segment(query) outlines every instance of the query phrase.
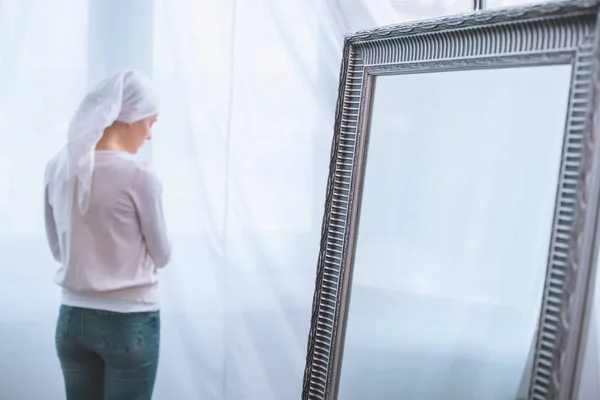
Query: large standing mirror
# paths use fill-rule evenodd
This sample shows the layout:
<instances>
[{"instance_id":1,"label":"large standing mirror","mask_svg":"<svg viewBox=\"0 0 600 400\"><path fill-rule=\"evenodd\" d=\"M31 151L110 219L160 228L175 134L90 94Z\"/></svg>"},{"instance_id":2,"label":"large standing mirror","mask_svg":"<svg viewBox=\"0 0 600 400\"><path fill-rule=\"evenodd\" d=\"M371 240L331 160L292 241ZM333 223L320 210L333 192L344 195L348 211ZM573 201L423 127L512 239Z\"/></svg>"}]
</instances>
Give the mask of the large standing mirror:
<instances>
[{"instance_id":1,"label":"large standing mirror","mask_svg":"<svg viewBox=\"0 0 600 400\"><path fill-rule=\"evenodd\" d=\"M445 399L475 400L576 399L582 360L596 263L600 147L598 141L598 5L597 1L567 1L465 15L377 29L347 36L345 45L337 113L303 393L303 399L378 400L422 400Z\"/></svg>"}]
</instances>

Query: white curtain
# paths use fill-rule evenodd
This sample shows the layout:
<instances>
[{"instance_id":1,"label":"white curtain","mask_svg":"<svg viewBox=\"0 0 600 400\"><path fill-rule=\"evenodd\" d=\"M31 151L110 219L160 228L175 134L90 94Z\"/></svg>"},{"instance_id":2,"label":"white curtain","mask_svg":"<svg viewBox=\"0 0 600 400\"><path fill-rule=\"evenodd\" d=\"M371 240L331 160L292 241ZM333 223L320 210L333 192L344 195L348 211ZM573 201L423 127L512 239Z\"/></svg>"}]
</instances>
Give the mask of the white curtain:
<instances>
[{"instance_id":1,"label":"white curtain","mask_svg":"<svg viewBox=\"0 0 600 400\"><path fill-rule=\"evenodd\" d=\"M59 291L52 282L56 267L48 253L44 232L42 201L43 172L45 163L64 143L68 121L86 88L87 69L86 48L87 3L82 1L58 1L49 3L31 0L20 1L0 1L0 304L0 398L10 400L64 400L63 384L53 345L54 329L60 298Z\"/></svg>"},{"instance_id":2,"label":"white curtain","mask_svg":"<svg viewBox=\"0 0 600 400\"><path fill-rule=\"evenodd\" d=\"M300 398L327 174L343 33L395 22L470 10L470 0L449 0L408 2L353 0L211 0L147 0L148 14L136 14L137 18L152 18L151 29L137 23L119 25L120 32L101 44L90 30L100 24L97 8L104 0L0 0L0 305L0 398L10 400L64 400L62 377L54 349L54 328L60 297L52 279L56 268L47 249L42 218L42 175L46 160L63 145L68 121L90 82L114 68L140 65L153 75L161 94L163 108L151 145L143 154L152 160L164 182L166 214L174 242L174 262L162 273L163 341L155 399L276 400ZM103 17L110 28L125 20L117 8ZM132 36L140 47L112 49L119 46ZM126 8L134 1L111 2Z\"/></svg>"}]
</instances>

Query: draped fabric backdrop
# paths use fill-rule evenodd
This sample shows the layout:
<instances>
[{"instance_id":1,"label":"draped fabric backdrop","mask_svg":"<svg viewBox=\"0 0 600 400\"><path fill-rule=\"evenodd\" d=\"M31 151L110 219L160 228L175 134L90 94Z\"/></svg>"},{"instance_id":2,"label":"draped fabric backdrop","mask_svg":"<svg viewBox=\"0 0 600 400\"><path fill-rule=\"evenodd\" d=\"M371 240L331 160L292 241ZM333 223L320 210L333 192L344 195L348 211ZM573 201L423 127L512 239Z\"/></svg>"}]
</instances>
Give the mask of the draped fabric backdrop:
<instances>
[{"instance_id":1,"label":"draped fabric backdrop","mask_svg":"<svg viewBox=\"0 0 600 400\"><path fill-rule=\"evenodd\" d=\"M122 68L135 66L153 77L161 94L162 110L151 142L143 148L142 156L152 160L164 182L165 210L174 244L174 261L162 272L163 340L155 399L292 400L300 397L328 167L343 33L359 29L470 10L471 0L209 0L0 0L0 304L0 398L8 400L64 400L63 382L54 348L54 326L60 300L59 289L51 282L56 268L45 243L42 209L42 182L45 163L64 143L68 121L89 85ZM488 0L489 8L525 2ZM589 364L597 369L595 357Z\"/></svg>"}]
</instances>

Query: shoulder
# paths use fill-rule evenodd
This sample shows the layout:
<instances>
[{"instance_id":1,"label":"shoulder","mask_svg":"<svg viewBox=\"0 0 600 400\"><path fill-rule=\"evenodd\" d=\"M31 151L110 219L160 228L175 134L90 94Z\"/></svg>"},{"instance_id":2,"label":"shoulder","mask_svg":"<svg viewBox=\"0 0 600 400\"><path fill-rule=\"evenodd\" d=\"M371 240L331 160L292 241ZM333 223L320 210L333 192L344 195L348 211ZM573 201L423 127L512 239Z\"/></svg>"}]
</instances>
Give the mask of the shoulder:
<instances>
[{"instance_id":1,"label":"shoulder","mask_svg":"<svg viewBox=\"0 0 600 400\"><path fill-rule=\"evenodd\" d=\"M135 172L139 179L148 180L159 181L158 175L152 165L144 161L136 160L135 163L136 163L135 168Z\"/></svg>"},{"instance_id":2,"label":"shoulder","mask_svg":"<svg viewBox=\"0 0 600 400\"><path fill-rule=\"evenodd\" d=\"M125 185L135 185L139 183L149 182L155 180L159 180L151 165L134 155L122 152L122 153L101 154L96 159L96 169L105 173L112 179L122 180Z\"/></svg>"},{"instance_id":3,"label":"shoulder","mask_svg":"<svg viewBox=\"0 0 600 400\"><path fill-rule=\"evenodd\" d=\"M54 155L46 164L44 174L45 186L52 182L56 175L59 171L61 167L66 169L66 165L62 162L64 149Z\"/></svg>"},{"instance_id":4,"label":"shoulder","mask_svg":"<svg viewBox=\"0 0 600 400\"><path fill-rule=\"evenodd\" d=\"M50 171L54 170L59 162L60 159L64 152L64 149L55 154L46 164L46 171Z\"/></svg>"},{"instance_id":5,"label":"shoulder","mask_svg":"<svg viewBox=\"0 0 600 400\"><path fill-rule=\"evenodd\" d=\"M158 176L154 168L149 164L145 162L136 160L135 162L133 186L134 190L151 191L162 191L162 185Z\"/></svg>"}]
</instances>

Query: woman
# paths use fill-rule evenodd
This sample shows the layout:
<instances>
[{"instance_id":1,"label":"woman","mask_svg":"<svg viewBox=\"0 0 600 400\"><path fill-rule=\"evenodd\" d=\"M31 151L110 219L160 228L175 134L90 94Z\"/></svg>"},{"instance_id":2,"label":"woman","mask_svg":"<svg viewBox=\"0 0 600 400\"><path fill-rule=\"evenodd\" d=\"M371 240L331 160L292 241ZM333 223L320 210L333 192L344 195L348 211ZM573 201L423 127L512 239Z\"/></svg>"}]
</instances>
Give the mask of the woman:
<instances>
[{"instance_id":1,"label":"woman","mask_svg":"<svg viewBox=\"0 0 600 400\"><path fill-rule=\"evenodd\" d=\"M52 254L61 265L54 280L62 287L62 301L56 331L56 346L64 377L68 400L150 400L152 395L159 356L160 326L157 279L157 269L165 267L170 260L170 245L166 233L161 202L161 186L152 169L134 156L145 141L150 139L150 129L158 114L158 103L156 91L149 79L137 71L125 71L104 81L85 97L70 124L67 145L47 164L45 180L45 216L47 236Z\"/></svg>"}]
</instances>

